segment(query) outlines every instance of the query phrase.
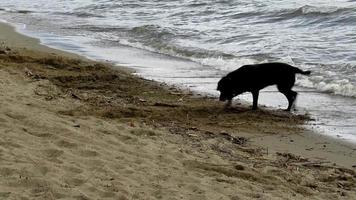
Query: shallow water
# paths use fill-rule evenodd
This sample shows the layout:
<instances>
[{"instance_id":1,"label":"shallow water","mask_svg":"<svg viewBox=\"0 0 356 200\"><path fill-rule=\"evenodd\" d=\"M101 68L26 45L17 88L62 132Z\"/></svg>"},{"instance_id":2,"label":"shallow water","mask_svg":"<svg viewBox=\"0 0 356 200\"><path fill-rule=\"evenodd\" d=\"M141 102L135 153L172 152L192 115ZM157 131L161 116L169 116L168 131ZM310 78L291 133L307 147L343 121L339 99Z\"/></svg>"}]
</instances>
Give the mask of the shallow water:
<instances>
[{"instance_id":1,"label":"shallow water","mask_svg":"<svg viewBox=\"0 0 356 200\"><path fill-rule=\"evenodd\" d=\"M189 88L194 91L214 96L219 95L215 89L217 81L226 73L242 65L267 61L279 61L286 62L304 69L312 70L313 74L309 77L298 76L296 91L300 91L297 104L300 112L308 112L316 121L311 123L317 130L335 137L356 140L356 22L356 4L351 1L252 1L216 1L212 2L198 1L145 1L131 0L123 2L119 1L92 1L74 0L48 1L40 0L33 2L22 0L0 2L0 18L17 25L19 31L39 38L47 45L82 54L98 59L106 60L135 69L140 76ZM287 103L283 96L272 87L263 91L259 103L276 108L285 108ZM237 98L244 100L251 101L250 93Z\"/></svg>"}]
</instances>

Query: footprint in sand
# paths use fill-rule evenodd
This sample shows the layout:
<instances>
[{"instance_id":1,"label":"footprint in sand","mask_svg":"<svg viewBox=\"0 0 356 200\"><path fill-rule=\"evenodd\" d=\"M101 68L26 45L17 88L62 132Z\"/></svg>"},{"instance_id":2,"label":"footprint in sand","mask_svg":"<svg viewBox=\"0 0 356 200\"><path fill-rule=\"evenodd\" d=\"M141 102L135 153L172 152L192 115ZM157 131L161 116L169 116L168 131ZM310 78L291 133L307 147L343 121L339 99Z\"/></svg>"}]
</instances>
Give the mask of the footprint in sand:
<instances>
[{"instance_id":1,"label":"footprint in sand","mask_svg":"<svg viewBox=\"0 0 356 200\"><path fill-rule=\"evenodd\" d=\"M71 188L80 186L84 184L85 182L86 184L86 180L78 178L68 177L69 178L65 178L64 182L68 185L67 186Z\"/></svg>"},{"instance_id":2,"label":"footprint in sand","mask_svg":"<svg viewBox=\"0 0 356 200\"><path fill-rule=\"evenodd\" d=\"M0 118L0 123L7 123L8 121L6 119Z\"/></svg>"},{"instance_id":3,"label":"footprint in sand","mask_svg":"<svg viewBox=\"0 0 356 200\"><path fill-rule=\"evenodd\" d=\"M22 146L11 141L0 141L0 146L11 149L12 148L22 148Z\"/></svg>"},{"instance_id":4,"label":"footprint in sand","mask_svg":"<svg viewBox=\"0 0 356 200\"><path fill-rule=\"evenodd\" d=\"M62 161L57 158L60 157L64 152L64 151L56 149L48 149L43 151L44 156L48 158L48 160L53 162L62 163Z\"/></svg>"},{"instance_id":5,"label":"footprint in sand","mask_svg":"<svg viewBox=\"0 0 356 200\"><path fill-rule=\"evenodd\" d=\"M0 176L3 177L9 177L18 172L16 171L18 170L14 169L5 167L4 168L0 168Z\"/></svg>"},{"instance_id":6,"label":"footprint in sand","mask_svg":"<svg viewBox=\"0 0 356 200\"><path fill-rule=\"evenodd\" d=\"M80 156L87 157L94 157L99 155L99 153L95 151L89 150L82 150L80 151L79 152Z\"/></svg>"},{"instance_id":7,"label":"footprint in sand","mask_svg":"<svg viewBox=\"0 0 356 200\"><path fill-rule=\"evenodd\" d=\"M0 192L0 199L5 198L5 199L10 197L11 193L12 192Z\"/></svg>"},{"instance_id":8,"label":"footprint in sand","mask_svg":"<svg viewBox=\"0 0 356 200\"><path fill-rule=\"evenodd\" d=\"M71 166L64 166L63 169L68 172L71 173L75 174L79 174L83 173L83 170L77 167Z\"/></svg>"},{"instance_id":9,"label":"footprint in sand","mask_svg":"<svg viewBox=\"0 0 356 200\"><path fill-rule=\"evenodd\" d=\"M46 132L39 132L33 131L25 128L21 129L26 133L31 135L34 136L42 138L50 138L55 137L54 135Z\"/></svg>"},{"instance_id":10,"label":"footprint in sand","mask_svg":"<svg viewBox=\"0 0 356 200\"><path fill-rule=\"evenodd\" d=\"M58 140L60 141L56 142L56 144L58 147L71 148L76 148L78 145L75 143L70 142L65 140Z\"/></svg>"},{"instance_id":11,"label":"footprint in sand","mask_svg":"<svg viewBox=\"0 0 356 200\"><path fill-rule=\"evenodd\" d=\"M23 120L27 117L23 115L18 113L11 112L7 112L6 114L5 112L5 115L13 119L18 120Z\"/></svg>"},{"instance_id":12,"label":"footprint in sand","mask_svg":"<svg viewBox=\"0 0 356 200\"><path fill-rule=\"evenodd\" d=\"M130 133L134 135L139 136L150 137L159 135L158 133L152 130L139 128L140 129L134 129L130 130Z\"/></svg>"}]
</instances>

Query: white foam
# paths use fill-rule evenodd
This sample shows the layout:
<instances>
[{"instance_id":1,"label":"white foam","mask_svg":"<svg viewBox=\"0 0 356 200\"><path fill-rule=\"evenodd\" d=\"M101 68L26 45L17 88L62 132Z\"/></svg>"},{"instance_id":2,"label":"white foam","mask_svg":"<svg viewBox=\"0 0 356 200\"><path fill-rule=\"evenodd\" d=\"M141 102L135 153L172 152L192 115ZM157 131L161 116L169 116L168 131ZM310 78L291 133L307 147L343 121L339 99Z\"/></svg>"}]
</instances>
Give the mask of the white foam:
<instances>
[{"instance_id":1,"label":"white foam","mask_svg":"<svg viewBox=\"0 0 356 200\"><path fill-rule=\"evenodd\" d=\"M317 89L318 91L330 93L349 97L356 97L356 86L347 79L335 80L333 80L329 82L323 81L326 78L322 76L313 76L315 77L305 78L301 78L297 80L297 85L304 87Z\"/></svg>"},{"instance_id":2,"label":"white foam","mask_svg":"<svg viewBox=\"0 0 356 200\"><path fill-rule=\"evenodd\" d=\"M211 66L218 70L220 70L224 72L228 72L234 70L235 70L244 65L256 63L257 61L252 59L246 58L241 58L225 59L221 57L216 57L218 58L199 58L191 59L194 61L199 63L203 65Z\"/></svg>"}]
</instances>

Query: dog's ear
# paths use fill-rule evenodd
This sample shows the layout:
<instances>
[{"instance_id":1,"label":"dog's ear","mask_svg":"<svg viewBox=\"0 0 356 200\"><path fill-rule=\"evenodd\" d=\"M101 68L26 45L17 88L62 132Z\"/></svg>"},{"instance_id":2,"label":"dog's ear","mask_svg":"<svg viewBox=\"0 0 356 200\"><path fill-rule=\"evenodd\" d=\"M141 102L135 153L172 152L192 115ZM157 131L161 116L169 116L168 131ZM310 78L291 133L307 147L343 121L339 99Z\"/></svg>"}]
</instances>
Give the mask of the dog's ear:
<instances>
[{"instance_id":1,"label":"dog's ear","mask_svg":"<svg viewBox=\"0 0 356 200\"><path fill-rule=\"evenodd\" d=\"M223 76L225 77L222 77L218 83L217 90L221 91L222 89L229 85L232 80L232 78L228 76Z\"/></svg>"}]
</instances>

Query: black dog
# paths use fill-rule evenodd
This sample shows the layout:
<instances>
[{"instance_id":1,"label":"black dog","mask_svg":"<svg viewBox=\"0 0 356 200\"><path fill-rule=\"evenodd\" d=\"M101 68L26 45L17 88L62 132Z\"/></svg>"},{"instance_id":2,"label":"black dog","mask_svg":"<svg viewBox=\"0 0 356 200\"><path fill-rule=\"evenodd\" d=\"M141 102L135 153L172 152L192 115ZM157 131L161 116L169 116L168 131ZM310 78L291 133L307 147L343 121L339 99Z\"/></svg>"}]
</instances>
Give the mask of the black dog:
<instances>
[{"instance_id":1,"label":"black dog","mask_svg":"<svg viewBox=\"0 0 356 200\"><path fill-rule=\"evenodd\" d=\"M220 96L219 100L222 101L228 100L227 106L230 106L233 97L245 92L251 92L253 96L253 110L257 109L257 105L259 93L259 91L267 86L276 84L279 91L285 95L288 100L289 104L287 110L289 112L297 96L297 92L291 90L294 85L295 81L295 74L297 73L305 75L308 75L312 72L308 71L303 71L298 68L292 66L287 64L281 63L263 63L265 64L246 65L228 74L219 81L217 89L220 91Z\"/></svg>"}]
</instances>

